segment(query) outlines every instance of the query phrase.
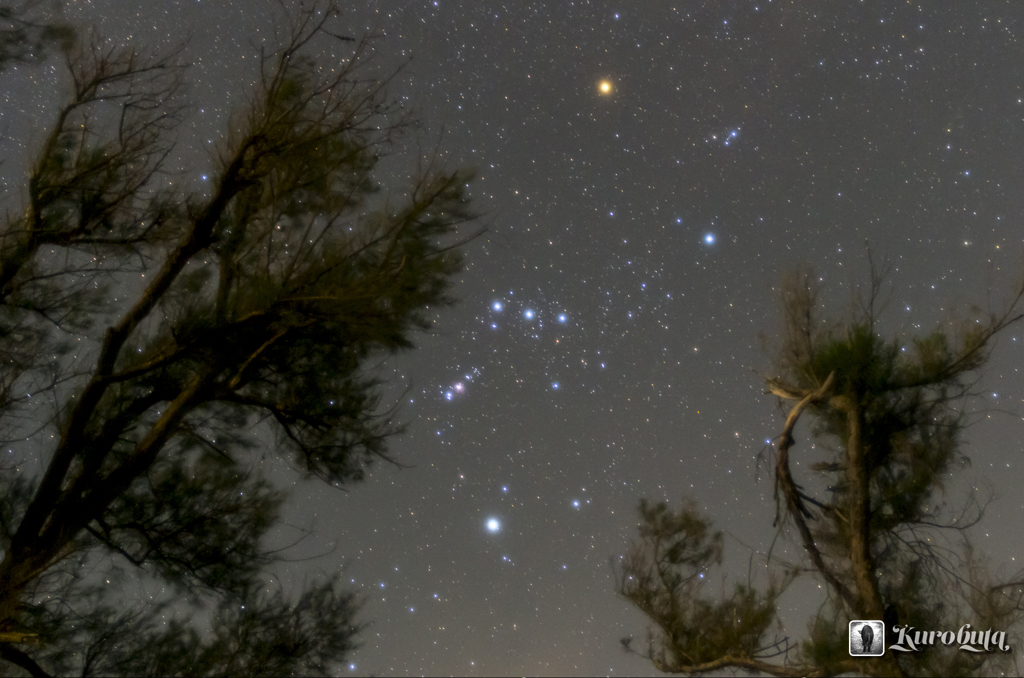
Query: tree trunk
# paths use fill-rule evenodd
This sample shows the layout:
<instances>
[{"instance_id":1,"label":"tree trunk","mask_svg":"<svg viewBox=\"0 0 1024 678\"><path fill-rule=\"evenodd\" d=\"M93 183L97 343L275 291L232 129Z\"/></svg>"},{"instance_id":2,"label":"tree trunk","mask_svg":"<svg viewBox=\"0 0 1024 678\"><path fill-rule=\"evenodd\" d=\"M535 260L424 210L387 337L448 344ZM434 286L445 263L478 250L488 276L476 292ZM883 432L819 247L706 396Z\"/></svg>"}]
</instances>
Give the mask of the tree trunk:
<instances>
[{"instance_id":1,"label":"tree trunk","mask_svg":"<svg viewBox=\"0 0 1024 678\"><path fill-rule=\"evenodd\" d=\"M843 398L847 417L848 430L847 451L848 467L847 472L850 485L850 551L851 567L858 593L859 613L866 619L882 619L884 610L874 570L869 541L870 509L869 480L863 436L864 416L860 403L852 397Z\"/></svg>"}]
</instances>

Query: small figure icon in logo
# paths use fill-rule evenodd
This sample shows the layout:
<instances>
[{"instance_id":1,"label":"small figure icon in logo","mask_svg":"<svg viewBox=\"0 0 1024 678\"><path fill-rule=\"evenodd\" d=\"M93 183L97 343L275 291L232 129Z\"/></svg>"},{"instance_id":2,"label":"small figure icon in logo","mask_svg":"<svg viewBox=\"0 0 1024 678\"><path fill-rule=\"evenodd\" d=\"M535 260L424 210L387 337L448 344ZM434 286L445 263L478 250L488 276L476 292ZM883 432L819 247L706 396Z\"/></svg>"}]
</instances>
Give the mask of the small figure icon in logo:
<instances>
[{"instance_id":1,"label":"small figure icon in logo","mask_svg":"<svg viewBox=\"0 0 1024 678\"><path fill-rule=\"evenodd\" d=\"M882 656L884 652L884 626L882 620L854 620L849 623L849 652L851 656Z\"/></svg>"}]
</instances>

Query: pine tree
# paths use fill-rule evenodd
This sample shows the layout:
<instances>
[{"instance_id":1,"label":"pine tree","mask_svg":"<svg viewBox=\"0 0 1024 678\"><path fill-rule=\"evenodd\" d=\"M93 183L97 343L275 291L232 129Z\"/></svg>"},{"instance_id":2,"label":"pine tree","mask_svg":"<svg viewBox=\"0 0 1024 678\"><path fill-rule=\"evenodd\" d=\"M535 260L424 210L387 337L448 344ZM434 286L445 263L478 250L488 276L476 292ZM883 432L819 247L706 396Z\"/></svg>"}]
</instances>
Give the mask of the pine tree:
<instances>
[{"instance_id":1,"label":"pine tree","mask_svg":"<svg viewBox=\"0 0 1024 678\"><path fill-rule=\"evenodd\" d=\"M382 400L370 361L412 346L412 332L429 328L459 263L455 229L468 218L465 171L412 172L406 197L378 196L374 170L378 157L408 125L408 116L387 97L386 81L368 71L371 43L342 37L336 5L319 1L291 15L289 36L278 51L263 54L259 81L246 109L233 116L216 156L208 190L195 187L167 168L172 136L182 120L180 50L155 54L85 34L66 52L73 91L30 165L23 204L8 210L0 234L0 430L7 443L0 478L0 664L5 674L252 675L325 674L355 646L357 600L333 579L311 583L295 596L267 586L264 576L277 556L264 543L288 496L260 472L262 454L289 462L295 472L336 486L361 480L366 464L388 455L386 442L399 429ZM138 605L111 597L105 579L122 566L165 588L169 597ZM196 613L213 626L201 634L186 621Z\"/></svg>"},{"instance_id":2,"label":"pine tree","mask_svg":"<svg viewBox=\"0 0 1024 678\"><path fill-rule=\"evenodd\" d=\"M748 581L724 596L709 593L710 570L722 562L723 538L691 503L679 510L640 502L640 537L619 565L618 592L646 614L651 624L648 646L641 651L661 672L698 674L731 667L780 676L811 676L849 673L873 675L992 675L1011 666L1011 655L1002 651L972 653L939 643L916 652L889 651L875 659L850 656L847 624L852 620L883 620L889 644L898 640L898 628L956 631L967 621L977 630L1011 631L1021 617L1024 577L995 582L970 546L968 529L981 518L982 508L972 496L959 511L950 511L939 495L949 479L967 461L961 450L967 400L998 334L1020 319L1024 287L1018 288L1007 310L910 339L882 339L878 328L877 305L883 277L872 270L870 292L846 322L825 321L815 277L810 272L790 277L783 286L784 337L767 388L790 406L780 435L775 439L773 471L777 529L802 549L804 563L772 566L762 591ZM795 576L813 576L828 591L822 606L809 622L809 638L798 645L787 637L776 613L780 598ZM811 435L824 460L801 460L818 478L797 479L790 462L798 423L805 415L811 419Z\"/></svg>"}]
</instances>

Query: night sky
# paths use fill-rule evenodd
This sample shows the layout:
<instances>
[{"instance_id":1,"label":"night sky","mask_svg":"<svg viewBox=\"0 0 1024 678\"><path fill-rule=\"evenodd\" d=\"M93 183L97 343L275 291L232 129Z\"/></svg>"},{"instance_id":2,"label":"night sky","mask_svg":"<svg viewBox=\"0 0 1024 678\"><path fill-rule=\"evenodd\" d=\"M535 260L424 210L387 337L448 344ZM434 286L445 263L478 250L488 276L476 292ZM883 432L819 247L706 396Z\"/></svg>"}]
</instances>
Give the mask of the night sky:
<instances>
[{"instance_id":1,"label":"night sky","mask_svg":"<svg viewBox=\"0 0 1024 678\"><path fill-rule=\"evenodd\" d=\"M409 430L390 449L408 469L381 464L347 492L305 481L295 483L288 524L315 529L275 572L287 586L343 568L365 600L363 647L352 656L351 674L630 674L652 672L649 663L621 651L621 636L645 637L645 621L616 595L609 560L623 554L636 529L639 497L676 502L690 495L728 536L726 575L746 576L750 548L755 575L772 540L772 484L755 459L783 423L777 399L762 392L772 338L778 334L777 289L783 272L811 263L837 316L869 273L865 244L892 264L884 336L927 331L972 303L998 309L1021 272L1024 215L1024 3L675 1L365 1L349 6L344 22L350 35L377 31L380 74L408 60L392 90L422 121L405 148L413 156L439 142L445 164L477 168L472 193L485 233L465 247L466 265L453 291L459 304L437 312L435 332L417 338L417 348L376 367ZM200 187L211 166L207 156L254 77L258 46L272 39L276 4L268 0L96 0L65 3L67 19L100 23L105 34L158 45L189 38L191 116L179 140L181 181ZM974 461L945 496L954 505L972 485L996 498L974 538L1002 574L1024 564L1022 380L1024 326L1003 335L974 402L964 450ZM3 153L15 158L43 135L54 99L48 66L4 75ZM809 577L782 599L788 633L799 639L821 591ZM406 156L385 161L385 185L401 185L395 171L416 161ZM794 463L821 461L808 443L794 449ZM17 160L2 167L9 191L17 185ZM792 561L800 551L782 543L772 555Z\"/></svg>"}]
</instances>

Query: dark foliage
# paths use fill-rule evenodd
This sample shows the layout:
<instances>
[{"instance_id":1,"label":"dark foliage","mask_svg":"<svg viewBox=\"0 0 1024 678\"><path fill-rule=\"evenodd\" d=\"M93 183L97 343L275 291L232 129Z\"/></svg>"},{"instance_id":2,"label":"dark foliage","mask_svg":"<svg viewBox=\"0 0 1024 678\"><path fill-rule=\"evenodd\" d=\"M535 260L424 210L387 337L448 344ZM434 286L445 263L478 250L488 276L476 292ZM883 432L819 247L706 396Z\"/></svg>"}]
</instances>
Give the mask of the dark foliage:
<instances>
[{"instance_id":1,"label":"dark foliage","mask_svg":"<svg viewBox=\"0 0 1024 678\"><path fill-rule=\"evenodd\" d=\"M53 20L37 11L41 2L30 0L20 5L16 5L7 3L0 5L0 73L12 64L23 63L40 63L46 58L49 49L57 48L65 51L71 48L76 38L76 32L73 27L65 23Z\"/></svg>"},{"instance_id":2,"label":"dark foliage","mask_svg":"<svg viewBox=\"0 0 1024 678\"><path fill-rule=\"evenodd\" d=\"M90 33L64 46L73 89L33 160L22 204L10 209L0 232L0 430L21 459L0 469L0 665L4 673L110 675L272 675L328 673L355 644L357 602L330 578L292 596L266 586L268 569L280 556L265 544L287 496L266 478L262 461L337 485L359 481L367 464L387 456L387 439L400 430L383 404L370 365L390 353L412 347L412 333L429 328L459 263L454 232L468 217L465 173L427 170L412 175L407 196L376 196L375 163L409 122L368 67L371 43L339 37L335 5L319 1L288 16L288 37L279 51L264 54L260 80L247 108L234 115L217 154L210 189L192 189L164 170L173 132L184 116L178 89L185 74L175 51L158 55L111 44ZM166 593L142 607L116 598L107 582L124 569ZM31 37L18 37L21 51L5 58L27 58ZM42 460L43 472L30 472L29 458ZM339 52L331 64L311 57Z\"/></svg>"},{"instance_id":3,"label":"dark foliage","mask_svg":"<svg viewBox=\"0 0 1024 678\"><path fill-rule=\"evenodd\" d=\"M620 566L619 593L636 605L653 623L646 655L660 671L691 674L729 668L786 676L856 673L872 675L989 675L1009 668L1010 656L1002 652L975 654L944 646L906 654L890 652L877 659L851 658L847 638L848 622L857 619L885 620L888 635L905 624L920 630L956 630L967 621L975 628L1013 632L1022 615L1022 576L995 583L970 548L969 529L984 513L972 495L960 511L951 511L940 495L949 477L967 462L960 449L965 404L998 334L1020 319L1024 285L1017 288L1004 313L978 317L917 338L884 340L879 334L875 309L883 276L872 273L870 291L850 320L831 324L818 316L822 306L811 273L791 277L783 287L784 331L776 362L777 376L765 379L769 391L792 404L775 446L776 526L803 549L806 562L769 568L769 583L762 594L746 584L727 597L710 595L701 574L720 561L721 539L691 507L678 512L641 503L641 537ZM789 581L800 574L815 577L829 594L809 623L809 638L798 647L787 639L776 614L777 601ZM804 412L812 418L812 433L826 459L802 465L822 477L822 482L796 481L789 463L797 424Z\"/></svg>"}]
</instances>

